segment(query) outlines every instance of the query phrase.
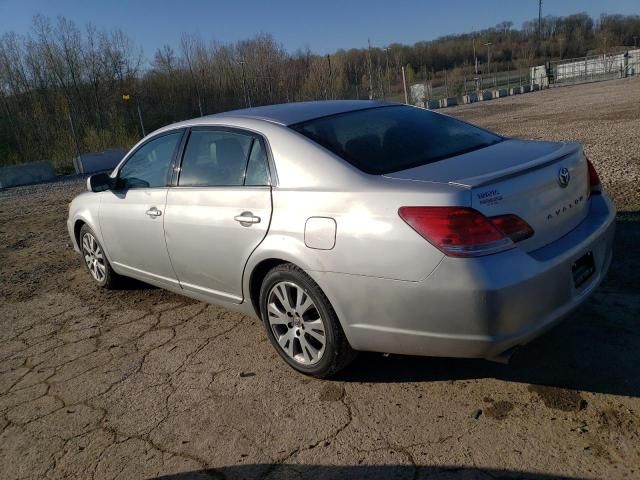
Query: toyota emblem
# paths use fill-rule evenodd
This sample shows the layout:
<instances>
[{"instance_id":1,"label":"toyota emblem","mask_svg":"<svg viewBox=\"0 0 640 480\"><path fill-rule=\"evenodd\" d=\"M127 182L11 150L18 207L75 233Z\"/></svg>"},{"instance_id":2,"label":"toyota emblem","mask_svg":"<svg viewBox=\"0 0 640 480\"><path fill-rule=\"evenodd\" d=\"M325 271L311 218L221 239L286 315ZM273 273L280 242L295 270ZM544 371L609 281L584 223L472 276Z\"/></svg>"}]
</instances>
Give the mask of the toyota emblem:
<instances>
[{"instance_id":1,"label":"toyota emblem","mask_svg":"<svg viewBox=\"0 0 640 480\"><path fill-rule=\"evenodd\" d=\"M567 187L570 181L570 173L568 169L569 168L564 167L559 170L558 177L558 181L559 185L563 188Z\"/></svg>"}]
</instances>

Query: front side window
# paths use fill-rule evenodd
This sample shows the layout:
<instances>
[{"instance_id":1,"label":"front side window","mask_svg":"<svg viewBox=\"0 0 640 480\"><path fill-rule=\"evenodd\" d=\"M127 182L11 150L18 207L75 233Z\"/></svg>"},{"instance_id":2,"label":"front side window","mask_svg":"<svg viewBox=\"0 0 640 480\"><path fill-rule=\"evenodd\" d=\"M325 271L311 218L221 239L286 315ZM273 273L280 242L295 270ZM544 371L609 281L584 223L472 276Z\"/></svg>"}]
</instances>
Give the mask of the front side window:
<instances>
[{"instance_id":1,"label":"front side window","mask_svg":"<svg viewBox=\"0 0 640 480\"><path fill-rule=\"evenodd\" d=\"M310 120L290 127L331 151L364 172L377 175L399 171L431 163L494 144L503 139L499 136L447 116L408 106L389 106L361 110Z\"/></svg>"},{"instance_id":2,"label":"front side window","mask_svg":"<svg viewBox=\"0 0 640 480\"><path fill-rule=\"evenodd\" d=\"M127 161L120 170L118 174L119 180L123 188L129 189L134 188L144 188L165 187L167 183L169 169L182 135L182 131L177 131L149 141L136 151Z\"/></svg>"},{"instance_id":3,"label":"front side window","mask_svg":"<svg viewBox=\"0 0 640 480\"><path fill-rule=\"evenodd\" d=\"M178 182L179 186L201 187L212 186L240 186L244 184L245 171L251 147L254 140L252 136L227 131L205 130L192 130L185 150Z\"/></svg>"}]
</instances>

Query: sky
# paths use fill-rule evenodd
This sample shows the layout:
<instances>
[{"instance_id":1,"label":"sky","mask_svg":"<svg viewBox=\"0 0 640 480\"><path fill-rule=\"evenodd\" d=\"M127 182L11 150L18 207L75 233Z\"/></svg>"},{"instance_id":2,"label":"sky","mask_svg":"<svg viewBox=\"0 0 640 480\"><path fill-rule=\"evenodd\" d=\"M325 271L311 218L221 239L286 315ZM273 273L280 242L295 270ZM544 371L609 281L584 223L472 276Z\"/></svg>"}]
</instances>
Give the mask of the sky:
<instances>
[{"instance_id":1,"label":"sky","mask_svg":"<svg viewBox=\"0 0 640 480\"><path fill-rule=\"evenodd\" d=\"M91 22L99 28L120 28L142 47L147 59L152 58L156 49L166 44L178 47L181 32L197 33L204 39L231 42L249 38L260 33L269 33L290 52L308 48L317 53L331 53L340 48L354 48L365 47L369 38L372 45L381 47L393 43L411 44L423 40L430 40L447 34L468 32L493 26L502 21L511 21L518 29L526 19L538 18L538 0L483 1L471 0L265 0L181 0L177 1L149 0L0 0L0 35L9 31L25 34L31 31L32 16L39 13L50 17L65 16L81 26ZM585 12L595 17L603 13L640 14L640 0L544 0L543 15L567 15L572 13Z\"/></svg>"}]
</instances>

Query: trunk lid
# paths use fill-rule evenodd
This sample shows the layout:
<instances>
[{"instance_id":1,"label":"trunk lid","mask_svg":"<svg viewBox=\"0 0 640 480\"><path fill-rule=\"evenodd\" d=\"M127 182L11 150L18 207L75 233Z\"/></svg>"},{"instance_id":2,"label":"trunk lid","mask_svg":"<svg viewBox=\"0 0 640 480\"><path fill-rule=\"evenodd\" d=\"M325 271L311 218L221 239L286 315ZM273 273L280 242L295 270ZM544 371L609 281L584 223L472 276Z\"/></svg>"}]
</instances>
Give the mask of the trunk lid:
<instances>
[{"instance_id":1,"label":"trunk lid","mask_svg":"<svg viewBox=\"0 0 640 480\"><path fill-rule=\"evenodd\" d=\"M431 164L385 175L390 178L445 183L469 188L471 195L470 206L488 216L515 214L525 220L534 230L534 236L517 244L526 251L535 250L556 240L575 228L588 214L589 185L587 165L580 145L572 143L544 142L508 139L491 146Z\"/></svg>"}]
</instances>

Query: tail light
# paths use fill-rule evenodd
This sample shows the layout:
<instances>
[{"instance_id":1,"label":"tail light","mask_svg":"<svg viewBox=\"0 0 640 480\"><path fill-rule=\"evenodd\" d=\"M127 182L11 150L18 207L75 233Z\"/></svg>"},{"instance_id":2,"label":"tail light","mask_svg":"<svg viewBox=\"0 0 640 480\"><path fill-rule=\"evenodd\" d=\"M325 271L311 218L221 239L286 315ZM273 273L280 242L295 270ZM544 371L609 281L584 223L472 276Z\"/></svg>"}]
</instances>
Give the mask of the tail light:
<instances>
[{"instance_id":1,"label":"tail light","mask_svg":"<svg viewBox=\"0 0 640 480\"><path fill-rule=\"evenodd\" d=\"M589 159L585 157L588 165L589 188L588 190L590 194L600 194L602 190L601 186L601 182L598 174L595 168Z\"/></svg>"},{"instance_id":2,"label":"tail light","mask_svg":"<svg viewBox=\"0 0 640 480\"><path fill-rule=\"evenodd\" d=\"M496 227L506 235L515 243L531 237L534 233L534 232L530 225L521 218L512 214L506 214L508 215L503 215L491 217L489 219Z\"/></svg>"},{"instance_id":3,"label":"tail light","mask_svg":"<svg viewBox=\"0 0 640 480\"><path fill-rule=\"evenodd\" d=\"M401 218L420 235L448 256L457 257L469 257L487 255L515 247L513 241L508 237L493 223L481 213L471 208L461 207L401 207L398 212Z\"/></svg>"}]
</instances>

